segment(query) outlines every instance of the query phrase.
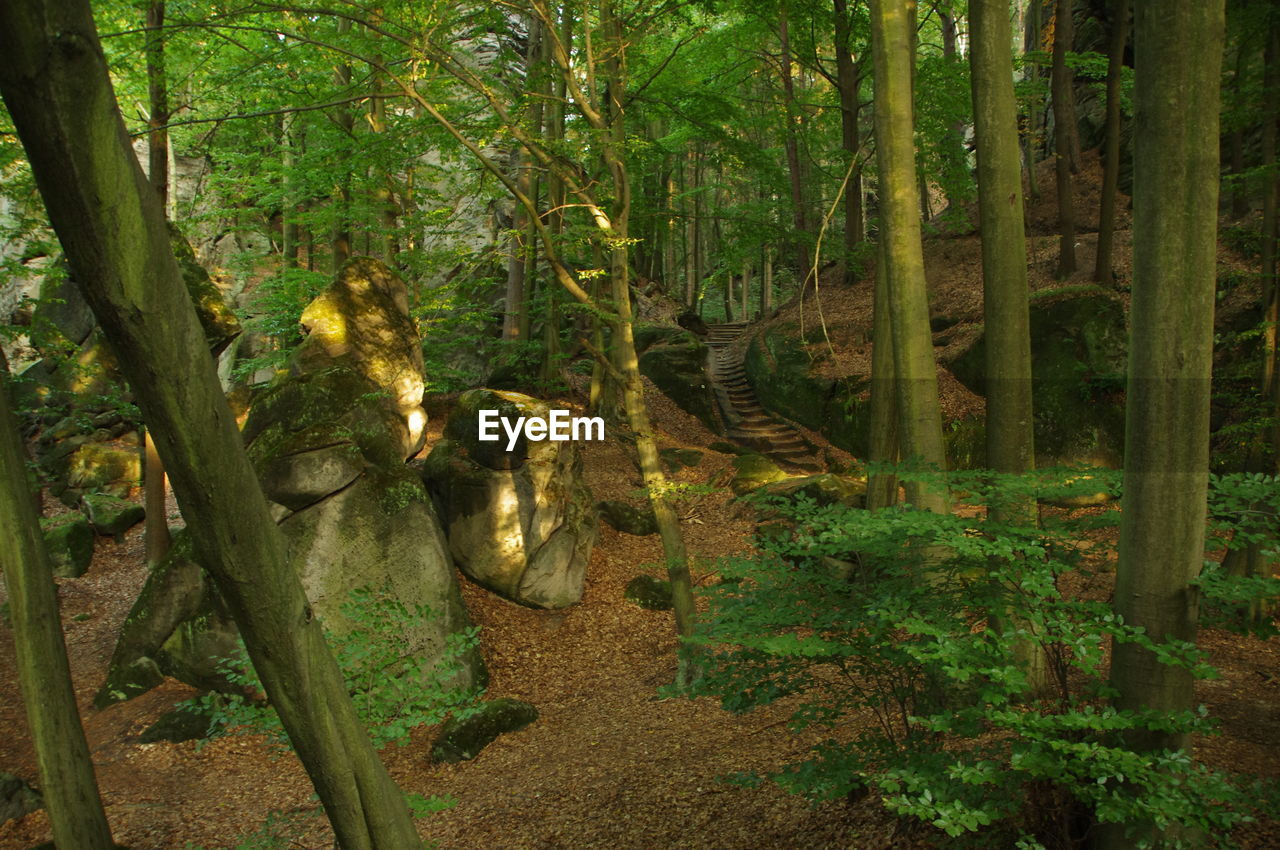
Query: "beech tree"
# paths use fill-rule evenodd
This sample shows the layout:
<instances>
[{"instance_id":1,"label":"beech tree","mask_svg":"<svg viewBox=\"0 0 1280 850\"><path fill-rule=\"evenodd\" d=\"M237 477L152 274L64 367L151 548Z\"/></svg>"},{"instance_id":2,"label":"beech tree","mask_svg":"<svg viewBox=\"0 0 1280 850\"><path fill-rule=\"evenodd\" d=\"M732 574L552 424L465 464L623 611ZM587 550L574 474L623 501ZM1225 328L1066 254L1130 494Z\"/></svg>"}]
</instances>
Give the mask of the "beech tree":
<instances>
[{"instance_id":1,"label":"beech tree","mask_svg":"<svg viewBox=\"0 0 1280 850\"><path fill-rule=\"evenodd\" d=\"M55 841L60 847L111 850L114 845L99 794L87 743L81 723L64 642L53 570L44 545L36 502L28 486L27 458L9 400L9 385L0 381L0 563L10 603L19 683L37 757L43 793ZM0 370L7 371L7 364L0 363Z\"/></svg>"},{"instance_id":2,"label":"beech tree","mask_svg":"<svg viewBox=\"0 0 1280 850\"><path fill-rule=\"evenodd\" d=\"M901 457L945 468L945 451L925 281L913 135L911 55L914 37L912 0L871 0L872 48L875 76L874 106L881 207L881 258L883 262L892 342L899 446ZM914 481L907 483L907 499L914 507L941 512L949 510L946 493Z\"/></svg>"},{"instance_id":3,"label":"beech tree","mask_svg":"<svg viewBox=\"0 0 1280 850\"><path fill-rule=\"evenodd\" d=\"M243 635L248 652L322 801L341 845L348 850L414 849L421 845L404 799L379 760L357 716L299 579L286 560L283 538L272 520L221 387L170 247L163 210L133 154L116 102L89 5L83 0L15 0L0 6L0 91L25 148L50 219L67 254L72 271L117 357L154 437L189 525L198 557L220 589Z\"/></svg>"},{"instance_id":4,"label":"beech tree","mask_svg":"<svg viewBox=\"0 0 1280 850\"><path fill-rule=\"evenodd\" d=\"M1196 625L1195 592L1191 584L1203 565L1209 448L1208 444L1219 174L1219 77L1225 23L1223 0L1152 0L1135 5L1134 34L1136 55L1133 296L1128 371L1124 491L1114 606L1127 625L1141 627L1152 640L1194 640ZM1162 663L1156 654L1129 641L1112 647L1111 679L1119 709L1186 710L1193 706L1193 678L1188 668ZM1130 744L1140 750L1182 749L1187 743L1183 735L1151 730L1133 736ZM1102 846L1109 849L1135 847L1133 838L1116 829L1107 832Z\"/></svg>"}]
</instances>

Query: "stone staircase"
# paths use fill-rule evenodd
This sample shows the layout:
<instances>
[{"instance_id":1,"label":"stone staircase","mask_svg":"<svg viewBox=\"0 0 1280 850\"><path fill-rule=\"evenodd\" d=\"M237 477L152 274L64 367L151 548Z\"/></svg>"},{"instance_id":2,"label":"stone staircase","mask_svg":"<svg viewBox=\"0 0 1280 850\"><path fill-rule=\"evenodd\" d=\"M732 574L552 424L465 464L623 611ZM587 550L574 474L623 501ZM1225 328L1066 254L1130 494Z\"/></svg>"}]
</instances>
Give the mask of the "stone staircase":
<instances>
[{"instance_id":1,"label":"stone staircase","mask_svg":"<svg viewBox=\"0 0 1280 850\"><path fill-rule=\"evenodd\" d=\"M813 456L811 447L794 428L772 416L760 403L748 381L742 355L734 351L734 345L749 325L744 322L708 325L709 333L705 340L710 352L710 370L713 390L728 427L728 437L735 442L765 454L778 461L807 470L817 470L823 467Z\"/></svg>"}]
</instances>

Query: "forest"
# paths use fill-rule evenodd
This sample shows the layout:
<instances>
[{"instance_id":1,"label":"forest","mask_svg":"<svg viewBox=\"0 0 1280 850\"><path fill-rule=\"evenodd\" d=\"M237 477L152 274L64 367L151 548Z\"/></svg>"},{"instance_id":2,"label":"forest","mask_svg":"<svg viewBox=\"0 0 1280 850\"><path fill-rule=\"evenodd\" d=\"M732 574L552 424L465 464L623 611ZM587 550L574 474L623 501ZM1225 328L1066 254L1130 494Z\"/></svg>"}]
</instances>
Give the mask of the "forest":
<instances>
[{"instance_id":1,"label":"forest","mask_svg":"<svg viewBox=\"0 0 1280 850\"><path fill-rule=\"evenodd\" d=\"M1280 171L1280 6L1268 0L146 0L3 0L0 25L0 848L81 850L607 848L968 848L1066 850L1280 847L1280 356L1277 352Z\"/></svg>"}]
</instances>

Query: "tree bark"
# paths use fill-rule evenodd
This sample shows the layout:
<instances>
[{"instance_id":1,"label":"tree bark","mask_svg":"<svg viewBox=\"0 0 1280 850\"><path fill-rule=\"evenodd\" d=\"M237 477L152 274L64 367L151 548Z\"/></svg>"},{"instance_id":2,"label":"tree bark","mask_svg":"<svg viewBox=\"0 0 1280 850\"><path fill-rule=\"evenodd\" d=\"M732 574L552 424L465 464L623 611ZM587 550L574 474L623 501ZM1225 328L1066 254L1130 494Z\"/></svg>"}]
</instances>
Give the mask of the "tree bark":
<instances>
[{"instance_id":1,"label":"tree bark","mask_svg":"<svg viewBox=\"0 0 1280 850\"><path fill-rule=\"evenodd\" d=\"M1074 156L1071 143L1075 117L1072 74L1066 64L1066 53L1072 46L1072 0L1057 0L1055 18L1052 73L1051 82L1054 122L1056 188L1058 197L1060 242L1058 277L1065 278L1076 272L1075 239L1075 219L1073 190Z\"/></svg>"},{"instance_id":2,"label":"tree bark","mask_svg":"<svg viewBox=\"0 0 1280 850\"><path fill-rule=\"evenodd\" d=\"M1019 143L1010 46L1011 36L1007 0L970 0L970 53L983 268L984 319L986 331L985 391L987 465L996 472L1019 474L1034 469L1034 447L1029 299ZM1047 657L1037 643L1025 639L1015 644L1014 653L1033 693L1044 692L1048 683ZM1036 520L1036 502L1031 496L989 503L990 516L998 522L1034 527Z\"/></svg>"},{"instance_id":3,"label":"tree bark","mask_svg":"<svg viewBox=\"0 0 1280 850\"><path fill-rule=\"evenodd\" d=\"M1112 259L1115 224L1115 208L1120 165L1121 107L1121 89L1123 61L1128 34L1129 0L1113 0L1106 93L1107 102L1104 170L1100 201L1099 226L1094 280L1106 287L1115 287Z\"/></svg>"},{"instance_id":4,"label":"tree bark","mask_svg":"<svg viewBox=\"0 0 1280 850\"><path fill-rule=\"evenodd\" d=\"M900 452L904 459L945 468L945 452L924 272L913 137L911 77L914 4L905 0L871 0L872 49L875 68L875 109L877 152L881 189L881 232L893 346ZM949 509L945 488L929 487L918 481L907 482L907 499L915 508L943 512Z\"/></svg>"},{"instance_id":5,"label":"tree bark","mask_svg":"<svg viewBox=\"0 0 1280 850\"><path fill-rule=\"evenodd\" d=\"M146 59L149 104L148 161L149 180L161 201L162 208L168 211L170 191L170 149L168 129L169 115L164 32L165 0L158 0L148 5L145 16L147 34ZM164 468L149 431L144 428L144 505L145 513L144 544L146 561L149 567L155 567L172 546L167 514L167 480Z\"/></svg>"},{"instance_id":6,"label":"tree bark","mask_svg":"<svg viewBox=\"0 0 1280 850\"><path fill-rule=\"evenodd\" d=\"M1123 510L1114 606L1127 625L1142 628L1152 640L1195 640L1197 609L1191 581L1200 573L1204 552L1219 173L1219 78L1224 28L1223 0L1151 0L1135 5L1136 86L1135 91L1134 272L1128 376ZM1115 703L1121 710L1187 710L1193 707L1193 677L1187 668L1160 663L1156 655L1131 643L1113 642L1111 684L1119 693ZM1181 749L1188 743L1183 735L1153 730L1132 735L1130 744L1140 750ZM1137 838L1115 828L1102 837L1105 850L1135 846ZM1150 838L1156 830L1149 824L1143 831Z\"/></svg>"},{"instance_id":7,"label":"tree bark","mask_svg":"<svg viewBox=\"0 0 1280 850\"><path fill-rule=\"evenodd\" d=\"M859 116L861 104L858 94L861 62L855 63L851 52L852 46L851 29L846 0L833 0L837 78L841 112L841 140L843 149L851 159L856 160L860 150ZM845 193L844 264L846 285L852 285L854 276L853 261L863 240L865 230L862 191L862 169L855 163Z\"/></svg>"},{"instance_id":8,"label":"tree bark","mask_svg":"<svg viewBox=\"0 0 1280 850\"><path fill-rule=\"evenodd\" d=\"M421 845L403 797L377 758L295 572L287 562L284 540L273 522L220 384L171 249L162 207L132 154L87 2L15 0L0 5L0 90L26 151L50 218L86 298L118 358L169 471L202 564L215 581L240 629L252 661L323 803L341 845L348 850L416 848Z\"/></svg>"},{"instance_id":9,"label":"tree bark","mask_svg":"<svg viewBox=\"0 0 1280 850\"><path fill-rule=\"evenodd\" d=\"M897 418L897 390L894 375L894 354L885 251L886 240L882 231L877 250L877 258L873 298L873 331L868 458L873 465L895 464L899 458ZM867 508L872 511L891 506L897 503L899 483L896 475L888 471L878 471L869 476L867 488Z\"/></svg>"},{"instance_id":10,"label":"tree bark","mask_svg":"<svg viewBox=\"0 0 1280 850\"><path fill-rule=\"evenodd\" d=\"M780 44L779 68L783 88L786 129L784 144L787 161L793 219L797 243L796 255L798 267L797 276L801 283L802 296L809 275L812 271L808 240L808 225L804 193L804 181L799 152L798 116L796 107L789 34L788 18L785 6L780 8L778 29Z\"/></svg>"},{"instance_id":11,"label":"tree bark","mask_svg":"<svg viewBox=\"0 0 1280 850\"><path fill-rule=\"evenodd\" d=\"M19 684L37 758L43 795L55 842L59 847L111 850L114 845L99 794L89 750L80 719L64 641L55 583L43 540L37 507L28 483L27 458L10 405L7 381L0 376L0 530L0 562L8 594Z\"/></svg>"}]
</instances>

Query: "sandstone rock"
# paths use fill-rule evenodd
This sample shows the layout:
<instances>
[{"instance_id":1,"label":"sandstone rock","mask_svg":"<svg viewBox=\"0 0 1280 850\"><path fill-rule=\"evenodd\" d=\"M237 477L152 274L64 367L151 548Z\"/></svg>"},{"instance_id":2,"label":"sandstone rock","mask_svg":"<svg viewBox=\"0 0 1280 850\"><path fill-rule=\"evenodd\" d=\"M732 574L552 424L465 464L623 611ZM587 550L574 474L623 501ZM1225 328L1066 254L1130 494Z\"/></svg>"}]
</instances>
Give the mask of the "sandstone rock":
<instances>
[{"instance_id":1,"label":"sandstone rock","mask_svg":"<svg viewBox=\"0 0 1280 850\"><path fill-rule=\"evenodd\" d=\"M118 536L144 520L145 512L143 507L120 498L102 493L88 493L82 499L82 504L90 522L98 534L106 536Z\"/></svg>"},{"instance_id":2,"label":"sandstone rock","mask_svg":"<svg viewBox=\"0 0 1280 850\"><path fill-rule=\"evenodd\" d=\"M573 441L531 440L503 458L495 456L487 444L476 441L475 405L494 397L515 408L519 415L545 417L550 410L544 402L514 393L493 393L489 396L476 395L454 411L446 427L446 435L472 436L466 443L446 438L435 446L423 469L423 475L442 508L450 550L465 575L510 600L542 609L570 606L581 598L587 562L597 534L597 518L590 492L582 477L582 462L578 447ZM473 457L468 447L475 446L480 459Z\"/></svg>"},{"instance_id":3,"label":"sandstone rock","mask_svg":"<svg viewBox=\"0 0 1280 850\"><path fill-rule=\"evenodd\" d=\"M338 364L346 365L387 395L386 402L402 419L402 457L412 457L423 445L426 415L421 406L424 387L422 350L417 330L409 313L407 287L385 264L370 258L356 258L344 264L332 284L305 309L300 320L308 336L293 357L293 370L304 373Z\"/></svg>"},{"instance_id":4,"label":"sandstone rock","mask_svg":"<svg viewBox=\"0 0 1280 850\"><path fill-rule=\"evenodd\" d=\"M44 539L54 576L64 578L75 578L84 575L92 560L95 538L91 523L81 513L72 513L41 521Z\"/></svg>"},{"instance_id":5,"label":"sandstone rock","mask_svg":"<svg viewBox=\"0 0 1280 850\"><path fill-rule=\"evenodd\" d=\"M204 738L208 733L212 718L210 712L187 706L180 705L164 714L142 732L138 739L140 743L170 742L177 743Z\"/></svg>"},{"instance_id":6,"label":"sandstone rock","mask_svg":"<svg viewBox=\"0 0 1280 850\"><path fill-rule=\"evenodd\" d=\"M639 575L632 579L627 585L624 591L624 599L630 601L643 608L650 610L669 610L673 607L672 592L670 582L647 575Z\"/></svg>"},{"instance_id":7,"label":"sandstone rock","mask_svg":"<svg viewBox=\"0 0 1280 850\"><path fill-rule=\"evenodd\" d=\"M0 771L0 824L19 818L44 807L42 795L29 784L13 774Z\"/></svg>"},{"instance_id":8,"label":"sandstone rock","mask_svg":"<svg viewBox=\"0 0 1280 850\"><path fill-rule=\"evenodd\" d=\"M766 484L787 478L787 474L775 463L762 455L750 454L737 457L733 462L735 473L730 483L731 490L737 495L741 496Z\"/></svg>"},{"instance_id":9,"label":"sandstone rock","mask_svg":"<svg viewBox=\"0 0 1280 850\"><path fill-rule=\"evenodd\" d=\"M1124 422L1123 392L1127 368L1127 333L1124 307L1116 295L1094 286L1078 286L1034 295L1030 308L1036 465L1040 467L1079 463L1118 466L1123 448ZM985 394L985 335L979 335L969 347L946 365L963 384L976 393Z\"/></svg>"},{"instance_id":10,"label":"sandstone rock","mask_svg":"<svg viewBox=\"0 0 1280 850\"><path fill-rule=\"evenodd\" d=\"M755 490L756 493L791 498L802 496L812 500L820 506L840 504L850 507L860 508L865 506L866 486L865 480L828 473L819 474L783 479L763 484Z\"/></svg>"},{"instance_id":11,"label":"sandstone rock","mask_svg":"<svg viewBox=\"0 0 1280 850\"><path fill-rule=\"evenodd\" d=\"M597 506L601 518L616 530L636 536L645 536L658 533L657 520L651 505L639 506L619 500L603 500Z\"/></svg>"},{"instance_id":12,"label":"sandstone rock","mask_svg":"<svg viewBox=\"0 0 1280 850\"><path fill-rule=\"evenodd\" d=\"M476 712L460 720L452 718L443 725L431 749L432 761L443 763L455 763L473 758L485 747L502 734L521 730L536 721L539 715L536 707L526 702L509 698L503 698L482 703Z\"/></svg>"},{"instance_id":13,"label":"sandstone rock","mask_svg":"<svg viewBox=\"0 0 1280 850\"><path fill-rule=\"evenodd\" d=\"M714 397L706 370L707 346L691 333L679 328L659 328L655 330L652 340L644 340L646 328L638 332L637 347L641 374L650 379L659 390L683 410L699 419L708 429L716 433L723 433L724 428L719 418ZM646 344L641 348L642 339Z\"/></svg>"},{"instance_id":14,"label":"sandstone rock","mask_svg":"<svg viewBox=\"0 0 1280 850\"><path fill-rule=\"evenodd\" d=\"M242 329L239 320L206 270L197 261L190 244L175 224L170 223L170 245L182 275L186 287L203 329L211 353L216 357L240 334Z\"/></svg>"}]
</instances>

